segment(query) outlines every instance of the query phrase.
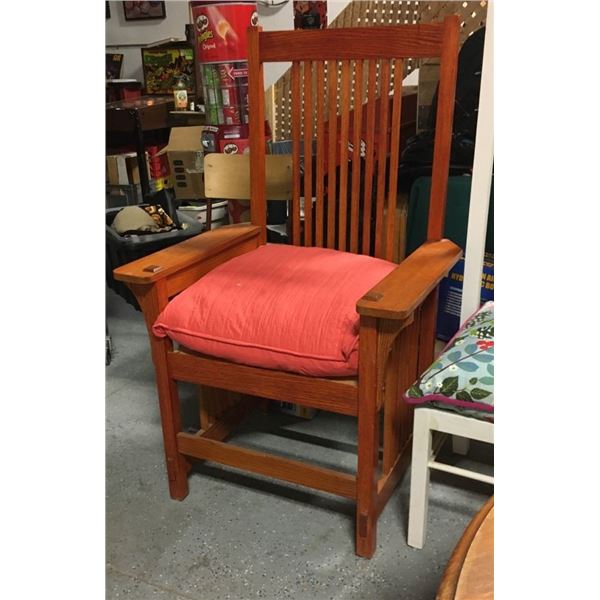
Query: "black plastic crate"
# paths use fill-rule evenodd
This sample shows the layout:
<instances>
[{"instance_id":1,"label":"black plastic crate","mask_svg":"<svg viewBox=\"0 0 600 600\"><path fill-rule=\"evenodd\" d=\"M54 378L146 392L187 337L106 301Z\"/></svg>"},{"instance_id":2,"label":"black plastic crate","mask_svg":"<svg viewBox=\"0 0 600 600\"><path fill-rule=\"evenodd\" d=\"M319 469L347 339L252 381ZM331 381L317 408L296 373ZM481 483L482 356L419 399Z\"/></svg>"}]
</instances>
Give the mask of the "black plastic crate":
<instances>
[{"instance_id":1,"label":"black plastic crate","mask_svg":"<svg viewBox=\"0 0 600 600\"><path fill-rule=\"evenodd\" d=\"M134 295L124 283L114 279L113 270L118 267L185 240L199 234L203 231L203 225L194 218L181 211L177 211L179 222L188 224L187 229L179 229L162 233L121 236L110 227L116 215L122 208L116 208L106 209L106 284L136 309L141 310Z\"/></svg>"}]
</instances>

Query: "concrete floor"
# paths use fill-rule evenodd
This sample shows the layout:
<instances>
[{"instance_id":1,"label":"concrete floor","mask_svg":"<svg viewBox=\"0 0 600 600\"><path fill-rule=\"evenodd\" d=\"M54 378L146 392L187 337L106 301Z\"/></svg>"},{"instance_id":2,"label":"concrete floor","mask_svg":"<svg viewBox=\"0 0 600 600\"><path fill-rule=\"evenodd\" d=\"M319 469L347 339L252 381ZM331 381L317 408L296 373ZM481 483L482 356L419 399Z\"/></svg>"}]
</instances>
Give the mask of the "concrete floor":
<instances>
[{"instance_id":1,"label":"concrete floor","mask_svg":"<svg viewBox=\"0 0 600 600\"><path fill-rule=\"evenodd\" d=\"M107 319L114 350L113 361L106 369L107 428L106 433L106 595L107 599L210 600L286 599L335 600L433 600L448 558L468 522L493 491L491 486L440 473L432 473L427 541L423 550L411 549L406 543L409 478L408 473L379 518L377 554L369 561L354 556L354 503L334 496L240 472L210 463L196 466L190 478L190 494L182 503L169 499L157 402L147 336L142 316L109 289L107 293ZM236 443L258 449L271 449L291 457L303 457L328 467L351 470L356 466L355 447L356 421L351 418L322 412L309 421L278 414L251 418L234 438ZM198 405L194 386L180 386L184 427L198 427ZM484 444L473 444L468 458L447 456L448 461L468 467L476 459L487 464L482 470L490 472L492 449Z\"/></svg>"}]
</instances>

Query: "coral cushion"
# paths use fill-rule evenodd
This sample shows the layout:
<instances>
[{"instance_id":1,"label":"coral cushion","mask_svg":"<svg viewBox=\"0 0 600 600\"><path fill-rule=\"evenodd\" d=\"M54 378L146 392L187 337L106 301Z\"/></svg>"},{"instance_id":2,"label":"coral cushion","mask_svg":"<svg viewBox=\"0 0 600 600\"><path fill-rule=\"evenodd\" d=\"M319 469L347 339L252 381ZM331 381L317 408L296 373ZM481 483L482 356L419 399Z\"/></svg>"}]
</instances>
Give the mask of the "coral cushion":
<instances>
[{"instance_id":1,"label":"coral cushion","mask_svg":"<svg viewBox=\"0 0 600 600\"><path fill-rule=\"evenodd\" d=\"M317 376L346 376L356 374L358 363L358 330L359 320L355 303L398 265L390 262L366 256L320 248L309 248L276 244L264 246L220 265L173 299L159 316L153 327L153 333L160 337L166 336L192 350L244 364Z\"/></svg>"}]
</instances>

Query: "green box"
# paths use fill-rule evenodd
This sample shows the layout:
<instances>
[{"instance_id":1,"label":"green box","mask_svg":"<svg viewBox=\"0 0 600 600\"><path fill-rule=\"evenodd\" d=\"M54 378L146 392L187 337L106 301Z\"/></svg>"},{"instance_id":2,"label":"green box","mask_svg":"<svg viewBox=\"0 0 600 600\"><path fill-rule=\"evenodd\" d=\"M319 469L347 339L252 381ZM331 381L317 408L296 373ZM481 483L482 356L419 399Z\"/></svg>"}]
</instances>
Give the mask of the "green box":
<instances>
[{"instance_id":1,"label":"green box","mask_svg":"<svg viewBox=\"0 0 600 600\"><path fill-rule=\"evenodd\" d=\"M448 182L444 236L454 242L465 251L467 233L472 177L469 175L449 177ZM420 177L413 183L410 193L407 220L407 242L406 255L410 254L426 241L429 204L431 185L431 177ZM493 181L488 218L485 252L494 253L493 192Z\"/></svg>"}]
</instances>

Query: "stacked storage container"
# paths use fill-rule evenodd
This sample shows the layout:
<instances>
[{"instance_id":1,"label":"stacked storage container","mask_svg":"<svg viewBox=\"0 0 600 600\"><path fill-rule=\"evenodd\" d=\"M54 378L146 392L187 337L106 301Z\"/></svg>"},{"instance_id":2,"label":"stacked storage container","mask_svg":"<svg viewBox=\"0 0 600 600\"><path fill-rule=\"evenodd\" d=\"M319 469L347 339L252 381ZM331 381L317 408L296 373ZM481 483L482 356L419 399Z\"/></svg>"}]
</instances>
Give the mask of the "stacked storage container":
<instances>
[{"instance_id":1,"label":"stacked storage container","mask_svg":"<svg viewBox=\"0 0 600 600\"><path fill-rule=\"evenodd\" d=\"M203 146L205 153L218 152L232 154L249 152L248 74L247 53L247 27L259 24L256 1L231 1L227 2L193 1L189 5L195 33L196 61L198 68L198 78L202 84L207 126L203 133ZM248 210L247 203L231 200L228 205L231 222L246 220Z\"/></svg>"}]
</instances>

